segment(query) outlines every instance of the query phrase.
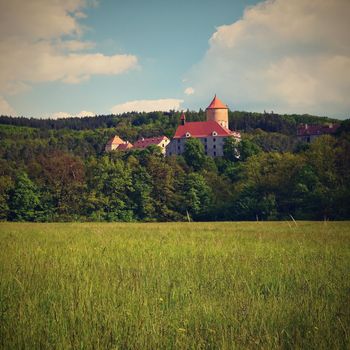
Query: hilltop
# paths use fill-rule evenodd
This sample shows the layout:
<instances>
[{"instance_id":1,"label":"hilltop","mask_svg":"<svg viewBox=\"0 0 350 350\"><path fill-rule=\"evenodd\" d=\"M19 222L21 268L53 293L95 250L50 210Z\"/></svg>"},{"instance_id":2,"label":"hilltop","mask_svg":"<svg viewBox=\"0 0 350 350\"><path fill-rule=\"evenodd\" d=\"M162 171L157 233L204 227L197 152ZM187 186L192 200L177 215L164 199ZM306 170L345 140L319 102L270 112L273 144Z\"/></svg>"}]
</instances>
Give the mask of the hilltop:
<instances>
[{"instance_id":1,"label":"hilltop","mask_svg":"<svg viewBox=\"0 0 350 350\"><path fill-rule=\"evenodd\" d=\"M54 120L0 117L0 220L55 221L59 220L156 221L187 220L188 214L192 220L251 220L282 219L291 216L301 219L350 219L350 207L347 199L350 193L350 140L348 128L348 121L344 121L336 136L322 136L311 144L299 143L295 135L298 123L323 124L337 121L329 118L304 115L280 115L269 113L229 112L230 128L241 131L240 159L231 158L229 148L223 158L214 159L206 157L200 145L195 153L188 152L179 157L163 157L155 147L144 150L104 153L106 141L115 134L132 142L142 137L165 135L171 139L179 122L180 112L166 112L140 113ZM204 110L197 112L185 112L189 121L200 121L205 119Z\"/></svg>"}]
</instances>

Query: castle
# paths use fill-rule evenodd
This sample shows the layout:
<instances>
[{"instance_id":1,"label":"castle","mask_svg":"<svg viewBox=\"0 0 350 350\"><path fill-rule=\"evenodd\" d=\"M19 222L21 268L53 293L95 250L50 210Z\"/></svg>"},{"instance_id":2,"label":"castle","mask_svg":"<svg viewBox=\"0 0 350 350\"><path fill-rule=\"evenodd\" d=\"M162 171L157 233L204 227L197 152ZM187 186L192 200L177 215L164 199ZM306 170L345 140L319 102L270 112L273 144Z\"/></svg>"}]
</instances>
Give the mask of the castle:
<instances>
[{"instance_id":1,"label":"castle","mask_svg":"<svg viewBox=\"0 0 350 350\"><path fill-rule=\"evenodd\" d=\"M135 142L134 145L127 141L122 140L119 136L115 136L109 140L105 148L106 153L113 150L124 151L132 149L143 149L151 145L155 145L160 147L163 154L167 156L178 155L184 153L186 141L190 138L197 138L202 142L205 150L205 154L211 157L222 157L226 137L232 137L239 141L241 138L240 132L229 130L228 111L228 107L221 102L215 95L211 103L206 109L206 121L196 122L187 122L184 112L181 114L180 123L171 142L166 136L162 136L145 139L143 138Z\"/></svg>"},{"instance_id":2,"label":"castle","mask_svg":"<svg viewBox=\"0 0 350 350\"><path fill-rule=\"evenodd\" d=\"M228 107L221 102L215 95L212 101L206 110L206 121L198 122L187 122L183 112L181 116L181 123L178 127L173 138L166 149L166 156L179 155L184 152L186 142L190 138L197 138L202 142L205 150L205 154L212 157L219 157L223 156L223 149L226 137L233 137L237 140L241 139L240 133L229 129L228 114Z\"/></svg>"}]
</instances>

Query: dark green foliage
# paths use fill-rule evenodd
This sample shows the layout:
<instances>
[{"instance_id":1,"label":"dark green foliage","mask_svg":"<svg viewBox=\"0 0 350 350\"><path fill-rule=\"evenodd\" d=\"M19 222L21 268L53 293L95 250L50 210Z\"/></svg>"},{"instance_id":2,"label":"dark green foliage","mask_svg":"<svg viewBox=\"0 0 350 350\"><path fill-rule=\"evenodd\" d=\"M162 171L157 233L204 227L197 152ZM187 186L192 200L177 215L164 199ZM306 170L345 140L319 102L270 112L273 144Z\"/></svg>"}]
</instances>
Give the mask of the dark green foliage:
<instances>
[{"instance_id":1,"label":"dark green foliage","mask_svg":"<svg viewBox=\"0 0 350 350\"><path fill-rule=\"evenodd\" d=\"M202 143L199 139L191 138L189 138L186 142L184 151L183 156L186 162L189 166L193 167L194 170L201 170L206 160L205 151L204 147Z\"/></svg>"},{"instance_id":2,"label":"dark green foliage","mask_svg":"<svg viewBox=\"0 0 350 350\"><path fill-rule=\"evenodd\" d=\"M230 161L234 162L239 160L239 155L238 146L239 142L234 138L233 137L229 137L225 139L225 142L223 147L224 159Z\"/></svg>"},{"instance_id":3,"label":"dark green foliage","mask_svg":"<svg viewBox=\"0 0 350 350\"><path fill-rule=\"evenodd\" d=\"M89 187L90 189L87 194L86 204L88 217L94 220L121 221L131 221L133 218L133 213L130 198L132 191L133 193L132 182L132 177L130 169L122 160L111 160L108 156L104 156L99 162L93 162L89 167Z\"/></svg>"},{"instance_id":4,"label":"dark green foliage","mask_svg":"<svg viewBox=\"0 0 350 350\"><path fill-rule=\"evenodd\" d=\"M196 173L192 173L187 176L184 184L185 198L186 209L191 215L195 217L202 214L203 215L207 211L211 204L211 190L207 184L204 177L200 174Z\"/></svg>"},{"instance_id":5,"label":"dark green foliage","mask_svg":"<svg viewBox=\"0 0 350 350\"><path fill-rule=\"evenodd\" d=\"M238 158L242 161L246 161L248 158L261 152L261 148L253 142L247 139L243 138L240 143L239 141L238 147L238 151L240 158Z\"/></svg>"},{"instance_id":6,"label":"dark green foliage","mask_svg":"<svg viewBox=\"0 0 350 350\"><path fill-rule=\"evenodd\" d=\"M13 183L10 176L0 176L0 221L2 220L6 220L9 215L9 205L10 193L12 189L13 191Z\"/></svg>"},{"instance_id":7,"label":"dark green foliage","mask_svg":"<svg viewBox=\"0 0 350 350\"><path fill-rule=\"evenodd\" d=\"M37 189L36 187L25 172L21 172L17 176L14 187L10 193L9 200L9 219L16 221L35 221L37 217L37 213L40 202Z\"/></svg>"},{"instance_id":8,"label":"dark green foliage","mask_svg":"<svg viewBox=\"0 0 350 350\"><path fill-rule=\"evenodd\" d=\"M262 115L252 113L234 112L231 116L241 128L250 131L244 133L241 143L229 138L226 142L223 158L212 158L205 156L203 145L198 139L188 138L183 156L163 157L159 147L153 146L144 150L104 153L104 146L111 136L117 134L126 139L133 141L141 135L146 137L161 134L172 135L179 121L179 112L158 113L129 113L122 116L104 116L79 120L45 121L9 118L1 119L10 124L28 125L26 126L0 125L0 220L55 221L85 220L90 221L173 221L186 220L188 212L193 220L265 220L290 218L290 214L297 219L350 219L350 140L347 121L343 123L336 137L328 136L320 137L310 144L298 143L294 134L296 123L304 121L312 122L329 120L308 116L281 116L266 114L261 120ZM205 120L205 114L187 111L187 120ZM268 128L275 132L265 132Z\"/></svg>"},{"instance_id":9,"label":"dark green foliage","mask_svg":"<svg viewBox=\"0 0 350 350\"><path fill-rule=\"evenodd\" d=\"M261 152L261 148L258 145L246 138L244 138L240 141L237 141L234 137L230 137L225 140L224 149L223 148L224 154L224 159L232 162L245 161L250 157Z\"/></svg>"}]
</instances>

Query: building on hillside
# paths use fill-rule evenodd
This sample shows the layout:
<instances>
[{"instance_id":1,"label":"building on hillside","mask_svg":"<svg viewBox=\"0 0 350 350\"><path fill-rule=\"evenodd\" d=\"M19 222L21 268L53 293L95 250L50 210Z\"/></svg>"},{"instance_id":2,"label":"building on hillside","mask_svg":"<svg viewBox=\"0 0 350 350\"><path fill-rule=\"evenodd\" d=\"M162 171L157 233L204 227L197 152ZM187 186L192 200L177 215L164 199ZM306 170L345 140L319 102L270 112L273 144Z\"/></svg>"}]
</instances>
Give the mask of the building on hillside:
<instances>
[{"instance_id":1,"label":"building on hillside","mask_svg":"<svg viewBox=\"0 0 350 350\"><path fill-rule=\"evenodd\" d=\"M162 136L150 138L142 138L138 140L133 144L127 141L122 140L119 136L113 136L108 142L105 147L105 151L108 152L115 150L122 151L133 149L144 149L151 145L155 145L161 147L161 152L165 155L166 146L169 144L170 140L166 136Z\"/></svg>"},{"instance_id":2,"label":"building on hillside","mask_svg":"<svg viewBox=\"0 0 350 350\"><path fill-rule=\"evenodd\" d=\"M134 143L133 148L138 149L144 149L148 147L148 146L155 145L160 147L163 154L165 155L167 146L170 142L170 140L165 136L158 136L160 137L146 138L142 138L138 140Z\"/></svg>"},{"instance_id":3,"label":"building on hillside","mask_svg":"<svg viewBox=\"0 0 350 350\"><path fill-rule=\"evenodd\" d=\"M183 112L180 119L181 123L178 127L173 138L166 149L166 153L168 156L175 155L179 155L184 152L186 141L190 138L198 138L204 145L206 155L213 157L218 157L223 156L223 146L227 137L233 137L238 140L240 140L241 136L239 132L230 130L228 120L228 107L221 102L215 95L214 98L206 110L206 121L198 122L187 122Z\"/></svg>"},{"instance_id":4,"label":"building on hillside","mask_svg":"<svg viewBox=\"0 0 350 350\"><path fill-rule=\"evenodd\" d=\"M331 124L320 125L316 125L300 124L297 128L297 136L298 140L309 143L313 141L316 138L323 135L330 134L334 134L337 130L339 128L340 124L335 124L329 123Z\"/></svg>"},{"instance_id":5,"label":"building on hillside","mask_svg":"<svg viewBox=\"0 0 350 350\"><path fill-rule=\"evenodd\" d=\"M122 140L119 136L115 135L117 136L112 137L107 143L105 147L105 151L108 152L115 150L125 150L129 149L133 147L133 145L127 141Z\"/></svg>"}]
</instances>

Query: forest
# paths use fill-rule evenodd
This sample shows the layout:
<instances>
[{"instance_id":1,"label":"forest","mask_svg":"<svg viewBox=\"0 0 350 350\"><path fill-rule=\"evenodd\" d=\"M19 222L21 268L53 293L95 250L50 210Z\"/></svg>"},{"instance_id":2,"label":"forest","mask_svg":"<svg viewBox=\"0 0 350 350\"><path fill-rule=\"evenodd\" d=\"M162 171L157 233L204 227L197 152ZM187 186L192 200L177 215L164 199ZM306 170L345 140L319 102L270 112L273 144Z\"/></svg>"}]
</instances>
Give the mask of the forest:
<instances>
[{"instance_id":1,"label":"forest","mask_svg":"<svg viewBox=\"0 0 350 350\"><path fill-rule=\"evenodd\" d=\"M104 147L109 138L116 134L125 140L133 142L138 138L165 135L171 138L179 122L180 113L176 111L163 112L139 113L53 120L47 119L0 117L0 220L49 222L57 221L176 221L283 220L293 218L301 220L337 220L350 219L350 120L343 121L336 135L320 137L310 144L299 142L296 137L296 128L299 123L319 124L338 121L330 118L307 115L280 115L272 113L229 112L230 128L241 131L242 140L239 144L229 138L225 145L225 157L212 159L206 156L202 144L196 139L188 140L183 156L164 157L156 146L144 150L116 151L105 154ZM205 120L205 111L186 111L187 121Z\"/></svg>"}]
</instances>

